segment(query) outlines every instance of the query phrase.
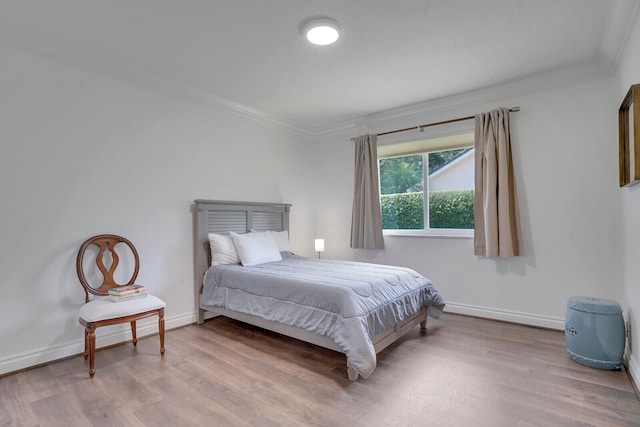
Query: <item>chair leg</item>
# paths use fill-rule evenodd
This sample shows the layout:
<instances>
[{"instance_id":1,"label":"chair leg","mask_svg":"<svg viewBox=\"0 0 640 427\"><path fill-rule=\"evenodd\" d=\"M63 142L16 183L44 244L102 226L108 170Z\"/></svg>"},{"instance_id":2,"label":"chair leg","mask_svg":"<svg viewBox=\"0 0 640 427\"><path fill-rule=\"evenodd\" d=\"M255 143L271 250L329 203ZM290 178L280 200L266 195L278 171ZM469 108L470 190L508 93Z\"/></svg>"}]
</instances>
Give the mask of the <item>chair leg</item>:
<instances>
[{"instance_id":1,"label":"chair leg","mask_svg":"<svg viewBox=\"0 0 640 427\"><path fill-rule=\"evenodd\" d=\"M130 322L131 324L132 338L132 342L134 346L137 346L137 341L136 326L136 322L135 320Z\"/></svg>"},{"instance_id":2,"label":"chair leg","mask_svg":"<svg viewBox=\"0 0 640 427\"><path fill-rule=\"evenodd\" d=\"M92 379L95 373L95 328L92 324L88 324L86 328L87 339L88 343L89 370L89 374Z\"/></svg>"},{"instance_id":3,"label":"chair leg","mask_svg":"<svg viewBox=\"0 0 640 427\"><path fill-rule=\"evenodd\" d=\"M88 331L86 327L85 326L84 337L84 348L83 357L86 361L89 356L89 352L88 335Z\"/></svg>"},{"instance_id":4,"label":"chair leg","mask_svg":"<svg viewBox=\"0 0 640 427\"><path fill-rule=\"evenodd\" d=\"M165 326L164 313L164 309L161 309L158 314L159 318L158 323L159 330L160 346L160 351L161 355L164 355L165 351L164 344Z\"/></svg>"}]
</instances>

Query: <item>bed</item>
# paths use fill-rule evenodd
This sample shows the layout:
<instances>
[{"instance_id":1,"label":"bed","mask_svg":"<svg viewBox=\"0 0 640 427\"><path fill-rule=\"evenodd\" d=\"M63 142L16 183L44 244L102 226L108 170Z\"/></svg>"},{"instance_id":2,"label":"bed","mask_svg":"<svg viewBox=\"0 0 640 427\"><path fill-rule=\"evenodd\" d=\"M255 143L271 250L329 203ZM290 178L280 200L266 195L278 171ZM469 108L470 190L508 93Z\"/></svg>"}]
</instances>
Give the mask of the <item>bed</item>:
<instances>
[{"instance_id":1,"label":"bed","mask_svg":"<svg viewBox=\"0 0 640 427\"><path fill-rule=\"evenodd\" d=\"M352 381L369 376L376 367L376 354L418 325L426 329L427 316L439 317L445 303L431 282L414 271L406 268L355 262L301 257L291 252L288 247L289 215L291 204L197 200L194 204L194 259L196 295L198 311L197 322L201 323L207 318L221 315L346 354L347 376ZM212 260L212 245L215 255Z\"/></svg>"}]
</instances>

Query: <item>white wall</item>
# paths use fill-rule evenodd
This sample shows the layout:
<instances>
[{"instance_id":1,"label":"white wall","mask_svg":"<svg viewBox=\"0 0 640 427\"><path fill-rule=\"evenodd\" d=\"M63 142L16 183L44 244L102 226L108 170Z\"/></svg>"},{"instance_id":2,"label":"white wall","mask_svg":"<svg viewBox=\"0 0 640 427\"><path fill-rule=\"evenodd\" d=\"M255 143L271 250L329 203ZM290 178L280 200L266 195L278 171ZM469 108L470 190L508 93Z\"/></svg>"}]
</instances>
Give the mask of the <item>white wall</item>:
<instances>
[{"instance_id":1,"label":"white wall","mask_svg":"<svg viewBox=\"0 0 640 427\"><path fill-rule=\"evenodd\" d=\"M627 343L629 367L636 383L640 385L640 267L640 184L635 186L618 190L622 197L622 222L624 229L622 241L623 252L621 256L624 261L622 284L622 299L624 303L625 316L631 326L631 336ZM617 79L618 86L616 92L617 105L617 109L632 84L640 84L640 24L636 23L635 28L631 34L624 55L620 64Z\"/></svg>"},{"instance_id":2,"label":"white wall","mask_svg":"<svg viewBox=\"0 0 640 427\"><path fill-rule=\"evenodd\" d=\"M321 211L316 234L325 238L326 256L401 265L413 268L432 279L440 290L452 311L563 329L567 298L574 295L588 295L621 299L621 271L619 190L617 186L617 96L613 79L602 79L513 98L489 91L485 94L492 102L461 102L457 108L452 101L429 104L403 109L401 114L390 112L365 119L361 128L325 136L317 146L324 174L318 194ZM384 131L468 115L498 107L521 106L521 112L511 114L512 143L526 255L518 258L499 260L474 257L472 239L385 236L385 251L356 251L349 249L353 175L352 168L353 147L348 139L359 133Z\"/></svg>"},{"instance_id":3,"label":"white wall","mask_svg":"<svg viewBox=\"0 0 640 427\"><path fill-rule=\"evenodd\" d=\"M313 223L313 199L314 165L309 138L232 114L220 107L168 96L0 47L0 196L3 204L0 213L0 374L83 351L83 332L76 315L85 298L75 272L75 259L78 247L87 237L102 233L122 234L134 242L142 258L139 280L167 302L167 328L194 322L193 246L191 204L195 198L293 203L291 230L293 250L312 255ZM98 329L98 346L125 340L128 328L118 327ZM156 320L142 321L142 333L154 332Z\"/></svg>"}]
</instances>

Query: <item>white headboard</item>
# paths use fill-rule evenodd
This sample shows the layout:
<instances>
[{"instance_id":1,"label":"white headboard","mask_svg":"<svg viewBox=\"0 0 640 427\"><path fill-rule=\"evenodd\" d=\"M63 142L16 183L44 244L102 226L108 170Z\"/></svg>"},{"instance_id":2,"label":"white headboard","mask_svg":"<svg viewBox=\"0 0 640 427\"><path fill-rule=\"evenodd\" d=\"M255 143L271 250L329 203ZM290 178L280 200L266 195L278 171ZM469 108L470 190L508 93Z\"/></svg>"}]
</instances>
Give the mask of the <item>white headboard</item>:
<instances>
[{"instance_id":1,"label":"white headboard","mask_svg":"<svg viewBox=\"0 0 640 427\"><path fill-rule=\"evenodd\" d=\"M246 233L251 230L262 231L289 231L289 218L290 204L276 203L229 201L205 200L199 199L194 201L194 259L196 302L196 308L200 312L200 305L199 298L201 291L203 277L210 264L210 249L208 237L209 233L227 234L230 230L237 233ZM199 314L199 322L202 314Z\"/></svg>"}]
</instances>

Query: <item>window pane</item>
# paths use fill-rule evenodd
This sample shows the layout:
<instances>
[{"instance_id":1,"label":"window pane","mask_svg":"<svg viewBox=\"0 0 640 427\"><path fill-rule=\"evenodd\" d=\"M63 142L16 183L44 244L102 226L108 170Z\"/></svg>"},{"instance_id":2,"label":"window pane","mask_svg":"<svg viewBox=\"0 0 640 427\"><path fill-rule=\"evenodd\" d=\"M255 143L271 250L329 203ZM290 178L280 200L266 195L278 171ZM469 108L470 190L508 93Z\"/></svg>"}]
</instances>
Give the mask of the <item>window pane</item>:
<instances>
[{"instance_id":1,"label":"window pane","mask_svg":"<svg viewBox=\"0 0 640 427\"><path fill-rule=\"evenodd\" d=\"M383 230L400 230L465 229L472 230L474 226L474 151L472 146L458 146L453 148L442 147L438 150L427 151L416 154L399 155L395 157L379 157L381 206L382 210Z\"/></svg>"},{"instance_id":2,"label":"window pane","mask_svg":"<svg viewBox=\"0 0 640 427\"><path fill-rule=\"evenodd\" d=\"M424 194L423 155L410 155L379 160L381 204L382 210L383 229L424 229Z\"/></svg>"},{"instance_id":3,"label":"window pane","mask_svg":"<svg viewBox=\"0 0 640 427\"><path fill-rule=\"evenodd\" d=\"M428 166L429 170L428 183L429 205L429 228L460 229L474 229L474 152L473 148L428 152Z\"/></svg>"}]
</instances>

